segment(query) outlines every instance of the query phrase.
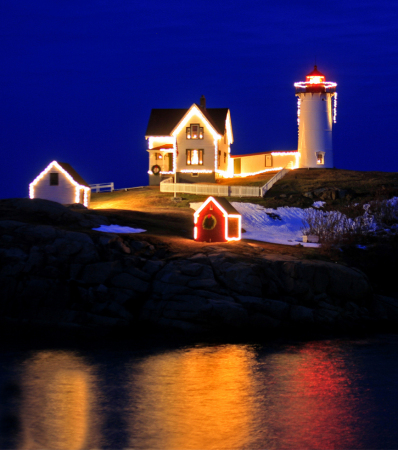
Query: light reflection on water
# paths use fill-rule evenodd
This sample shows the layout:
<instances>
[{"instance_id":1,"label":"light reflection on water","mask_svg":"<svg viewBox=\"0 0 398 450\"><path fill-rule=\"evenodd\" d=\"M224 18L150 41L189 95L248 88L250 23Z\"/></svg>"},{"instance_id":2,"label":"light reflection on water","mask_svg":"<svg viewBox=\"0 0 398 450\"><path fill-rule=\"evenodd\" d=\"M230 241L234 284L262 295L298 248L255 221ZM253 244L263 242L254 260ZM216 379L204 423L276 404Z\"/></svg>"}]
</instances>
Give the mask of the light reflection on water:
<instances>
[{"instance_id":1,"label":"light reflection on water","mask_svg":"<svg viewBox=\"0 0 398 450\"><path fill-rule=\"evenodd\" d=\"M17 415L19 427L12 437L3 424L1 445L25 449L54 448L60 449L119 448L187 449L238 448L391 448L398 437L394 422L379 417L382 410L394 415L397 390L397 346L389 346L387 352L380 351L380 345L364 342L345 342L336 340L275 347L230 344L215 346L194 346L149 354L140 352L89 352L86 356L69 351L39 351L21 359L11 358L0 381L2 390L3 416ZM12 380L20 386L20 400L13 403L4 395L14 374L20 374ZM391 383L386 392L386 382Z\"/></svg>"},{"instance_id":2,"label":"light reflection on water","mask_svg":"<svg viewBox=\"0 0 398 450\"><path fill-rule=\"evenodd\" d=\"M96 438L96 401L94 395L96 383L92 368L87 365L82 358L71 352L45 351L36 353L33 357L25 361L21 382L23 396L22 396L20 417L21 425L21 433L18 448L25 449L36 449L51 448L77 450L85 448L89 445L95 444Z\"/></svg>"}]
</instances>

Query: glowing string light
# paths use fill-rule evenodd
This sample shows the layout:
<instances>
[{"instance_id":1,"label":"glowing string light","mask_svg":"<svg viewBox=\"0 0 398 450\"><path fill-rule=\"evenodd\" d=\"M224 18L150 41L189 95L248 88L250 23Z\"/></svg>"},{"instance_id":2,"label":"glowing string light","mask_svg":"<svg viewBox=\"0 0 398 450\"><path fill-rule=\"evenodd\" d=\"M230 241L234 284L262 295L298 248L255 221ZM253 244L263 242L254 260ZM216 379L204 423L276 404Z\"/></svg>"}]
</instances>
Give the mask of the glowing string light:
<instances>
[{"instance_id":1,"label":"glowing string light","mask_svg":"<svg viewBox=\"0 0 398 450\"><path fill-rule=\"evenodd\" d=\"M52 161L29 185L29 196L31 199L35 198L34 191L35 186L37 185L52 168L56 168L60 172L75 186L75 203L80 203L80 192L82 189L84 194L83 198L83 202L84 206L88 207L88 194L91 190L88 186L81 185L74 180L70 174L57 163L57 161Z\"/></svg>"},{"instance_id":2,"label":"glowing string light","mask_svg":"<svg viewBox=\"0 0 398 450\"><path fill-rule=\"evenodd\" d=\"M211 170L199 170L191 169L193 170L187 169L183 169L179 172L184 173L205 173L210 174L208 173L213 173L213 171Z\"/></svg>"},{"instance_id":3,"label":"glowing string light","mask_svg":"<svg viewBox=\"0 0 398 450\"><path fill-rule=\"evenodd\" d=\"M335 92L333 100L334 100L333 115L333 123L336 123L337 121L337 92Z\"/></svg>"},{"instance_id":4,"label":"glowing string light","mask_svg":"<svg viewBox=\"0 0 398 450\"><path fill-rule=\"evenodd\" d=\"M225 227L224 231L225 235L225 241L241 240L241 214L229 214L214 198L210 196L198 209L194 214L194 224L197 224L200 213L210 202L213 202L221 211L225 219ZM238 218L238 237L233 237L229 236L228 229L228 218ZM194 226L194 236L195 234L195 230L198 227ZM194 238L197 239L197 237Z\"/></svg>"}]
</instances>

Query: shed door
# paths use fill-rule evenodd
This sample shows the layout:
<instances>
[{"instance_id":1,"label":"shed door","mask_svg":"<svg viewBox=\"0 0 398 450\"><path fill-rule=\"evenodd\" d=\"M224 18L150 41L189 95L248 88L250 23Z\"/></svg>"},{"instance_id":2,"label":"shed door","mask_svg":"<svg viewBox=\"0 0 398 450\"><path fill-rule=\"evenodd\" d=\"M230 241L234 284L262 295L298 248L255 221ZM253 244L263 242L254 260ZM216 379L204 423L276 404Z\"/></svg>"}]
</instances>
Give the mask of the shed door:
<instances>
[{"instance_id":1,"label":"shed door","mask_svg":"<svg viewBox=\"0 0 398 450\"><path fill-rule=\"evenodd\" d=\"M270 155L265 155L265 166L268 167L272 167L272 155L268 154Z\"/></svg>"},{"instance_id":2,"label":"shed door","mask_svg":"<svg viewBox=\"0 0 398 450\"><path fill-rule=\"evenodd\" d=\"M234 174L241 174L241 158L235 158L234 161Z\"/></svg>"}]
</instances>

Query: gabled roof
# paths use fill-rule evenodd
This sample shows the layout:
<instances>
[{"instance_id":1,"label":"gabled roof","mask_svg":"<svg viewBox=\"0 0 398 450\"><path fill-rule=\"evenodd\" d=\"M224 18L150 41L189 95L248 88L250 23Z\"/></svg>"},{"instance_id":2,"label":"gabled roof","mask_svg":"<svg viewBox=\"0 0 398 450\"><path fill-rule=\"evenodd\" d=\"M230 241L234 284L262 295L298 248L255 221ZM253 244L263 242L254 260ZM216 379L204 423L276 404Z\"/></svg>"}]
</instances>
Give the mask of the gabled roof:
<instances>
[{"instance_id":1,"label":"gabled roof","mask_svg":"<svg viewBox=\"0 0 398 450\"><path fill-rule=\"evenodd\" d=\"M58 162L59 166L61 166L64 170L70 174L70 175L78 184L86 186L86 187L90 187L88 183L82 178L70 164L61 162Z\"/></svg>"},{"instance_id":2,"label":"gabled roof","mask_svg":"<svg viewBox=\"0 0 398 450\"><path fill-rule=\"evenodd\" d=\"M186 109L152 109L146 132L146 136L169 136L183 118L190 108ZM202 108L198 105L194 104L201 112L219 134L224 135L225 131L225 124L228 112L228 108Z\"/></svg>"},{"instance_id":3,"label":"gabled roof","mask_svg":"<svg viewBox=\"0 0 398 450\"><path fill-rule=\"evenodd\" d=\"M240 213L230 204L228 200L223 197L213 196L209 196L205 201L197 210L194 215L198 215L201 210L209 203L213 200L216 202L212 202L219 205L228 215L233 214L240 215Z\"/></svg>"}]
</instances>

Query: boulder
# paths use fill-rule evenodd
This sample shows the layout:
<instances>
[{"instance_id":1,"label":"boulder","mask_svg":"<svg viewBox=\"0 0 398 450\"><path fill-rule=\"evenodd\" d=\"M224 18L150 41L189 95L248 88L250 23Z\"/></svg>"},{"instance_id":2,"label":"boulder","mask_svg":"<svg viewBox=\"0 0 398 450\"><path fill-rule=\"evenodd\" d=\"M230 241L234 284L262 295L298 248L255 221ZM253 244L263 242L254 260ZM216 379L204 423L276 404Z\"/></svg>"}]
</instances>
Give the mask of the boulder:
<instances>
[{"instance_id":1,"label":"boulder","mask_svg":"<svg viewBox=\"0 0 398 450\"><path fill-rule=\"evenodd\" d=\"M149 283L128 273L120 273L112 278L111 282L113 286L126 289L130 289L137 292L144 293L148 292L150 286Z\"/></svg>"}]
</instances>

